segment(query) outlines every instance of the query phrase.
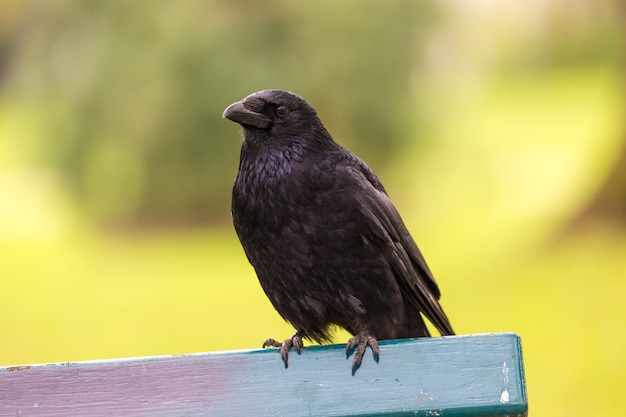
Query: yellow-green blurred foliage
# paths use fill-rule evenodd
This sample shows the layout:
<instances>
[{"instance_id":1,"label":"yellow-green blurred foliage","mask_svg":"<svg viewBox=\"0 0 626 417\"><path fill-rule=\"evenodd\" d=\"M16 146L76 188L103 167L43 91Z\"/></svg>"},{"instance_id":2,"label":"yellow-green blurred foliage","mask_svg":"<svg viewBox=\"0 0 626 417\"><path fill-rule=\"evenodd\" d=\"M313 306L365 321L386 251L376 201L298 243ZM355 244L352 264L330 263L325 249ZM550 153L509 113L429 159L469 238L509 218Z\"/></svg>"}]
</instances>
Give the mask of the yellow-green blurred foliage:
<instances>
[{"instance_id":1,"label":"yellow-green blurred foliage","mask_svg":"<svg viewBox=\"0 0 626 417\"><path fill-rule=\"evenodd\" d=\"M444 307L458 333L513 331L522 336L531 413L539 415L621 415L626 413L626 328L626 235L622 229L606 227L568 228L613 170L626 135L625 11L616 0L497 2L472 0L416 2L326 1L309 5L292 2L213 1L53 2L8 0L0 3L0 352L0 365L168 354L258 347L266 337L286 337L292 332L267 301L228 221L229 190L237 168L239 128L219 118L225 105L261 88L287 88L309 99L338 141L362 155L378 172L425 255L441 287ZM339 331L336 342L344 342L348 334Z\"/></svg>"}]
</instances>

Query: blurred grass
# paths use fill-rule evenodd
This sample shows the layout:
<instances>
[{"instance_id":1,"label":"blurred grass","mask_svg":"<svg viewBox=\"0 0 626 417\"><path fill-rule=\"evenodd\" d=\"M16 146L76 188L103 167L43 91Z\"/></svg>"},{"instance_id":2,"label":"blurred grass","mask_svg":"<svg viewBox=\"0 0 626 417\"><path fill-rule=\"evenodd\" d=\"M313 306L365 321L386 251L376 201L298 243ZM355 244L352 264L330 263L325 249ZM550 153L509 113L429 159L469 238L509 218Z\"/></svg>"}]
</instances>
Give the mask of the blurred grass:
<instances>
[{"instance_id":1,"label":"blurred grass","mask_svg":"<svg viewBox=\"0 0 626 417\"><path fill-rule=\"evenodd\" d=\"M84 235L67 240L32 242L1 247L3 269L12 278L4 280L1 301L3 334L12 342L0 347L2 364L76 360L110 357L151 355L257 346L268 336L264 320L275 321L275 313L265 298L233 232L203 230L120 236L109 238L98 235Z\"/></svg>"}]
</instances>

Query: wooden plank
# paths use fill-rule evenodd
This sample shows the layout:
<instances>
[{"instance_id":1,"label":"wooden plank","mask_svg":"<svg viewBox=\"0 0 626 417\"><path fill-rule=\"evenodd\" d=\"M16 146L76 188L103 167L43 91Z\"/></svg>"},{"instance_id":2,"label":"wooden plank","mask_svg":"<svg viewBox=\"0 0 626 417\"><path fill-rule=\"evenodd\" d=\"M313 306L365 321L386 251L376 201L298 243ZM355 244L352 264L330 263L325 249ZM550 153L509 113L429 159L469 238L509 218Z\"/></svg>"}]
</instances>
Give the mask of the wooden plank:
<instances>
[{"instance_id":1,"label":"wooden plank","mask_svg":"<svg viewBox=\"0 0 626 417\"><path fill-rule=\"evenodd\" d=\"M406 415L429 416L525 416L528 410L520 340L517 335L509 333L385 341L380 343L380 363L375 363L369 350L355 376L351 375L351 359L346 359L344 345L316 346L307 348L299 355L293 352L286 370L275 349L192 354L188 355L6 367L0 368L0 416L149 416L153 417L248 416L399 416Z\"/></svg>"}]
</instances>

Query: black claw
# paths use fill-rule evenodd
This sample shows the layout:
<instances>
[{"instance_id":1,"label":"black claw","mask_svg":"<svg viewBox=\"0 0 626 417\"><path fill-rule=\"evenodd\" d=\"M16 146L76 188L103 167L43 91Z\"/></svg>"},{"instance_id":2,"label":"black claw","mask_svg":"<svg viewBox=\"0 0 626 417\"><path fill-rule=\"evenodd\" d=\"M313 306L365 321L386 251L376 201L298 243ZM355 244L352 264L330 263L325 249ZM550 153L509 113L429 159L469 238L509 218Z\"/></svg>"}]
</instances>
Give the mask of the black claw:
<instances>
[{"instance_id":1,"label":"black claw","mask_svg":"<svg viewBox=\"0 0 626 417\"><path fill-rule=\"evenodd\" d=\"M352 376L354 376L356 372L356 371L360 366L360 361L359 364L355 363L354 362L352 366L352 370L351 372Z\"/></svg>"},{"instance_id":2,"label":"black claw","mask_svg":"<svg viewBox=\"0 0 626 417\"><path fill-rule=\"evenodd\" d=\"M371 340L369 340L368 344L371 346L373 353L374 360L378 363L379 362L380 350L377 339L376 339L372 337Z\"/></svg>"},{"instance_id":3,"label":"black claw","mask_svg":"<svg viewBox=\"0 0 626 417\"><path fill-rule=\"evenodd\" d=\"M269 339L266 339L262 346L262 348L271 347L280 347L281 345L281 343L271 338L267 338Z\"/></svg>"},{"instance_id":4,"label":"black claw","mask_svg":"<svg viewBox=\"0 0 626 417\"><path fill-rule=\"evenodd\" d=\"M346 349L346 355L348 358L352 350L356 347L356 349L352 367L352 375L354 375L356 371L361 365L362 359L368 345L372 348L374 359L378 363L380 351L377 339L367 331L362 331L348 341Z\"/></svg>"},{"instance_id":5,"label":"black claw","mask_svg":"<svg viewBox=\"0 0 626 417\"><path fill-rule=\"evenodd\" d=\"M348 341L346 348L346 358L348 358L350 356L351 352L358 343L358 337L355 336Z\"/></svg>"},{"instance_id":6,"label":"black claw","mask_svg":"<svg viewBox=\"0 0 626 417\"><path fill-rule=\"evenodd\" d=\"M285 341L280 348L280 354L285 366L285 368L288 368L288 362L289 346L287 343L287 341Z\"/></svg>"},{"instance_id":7,"label":"black claw","mask_svg":"<svg viewBox=\"0 0 626 417\"><path fill-rule=\"evenodd\" d=\"M303 347L303 344L302 339L299 333L297 333L293 335L291 339L293 347L294 347L298 354L300 354Z\"/></svg>"},{"instance_id":8,"label":"black claw","mask_svg":"<svg viewBox=\"0 0 626 417\"><path fill-rule=\"evenodd\" d=\"M286 368L288 368L288 362L289 350L292 346L299 355L303 348L302 335L300 332L297 332L290 338L281 343L272 338L268 338L263 344L263 348L270 347L274 347L278 348L282 359Z\"/></svg>"}]
</instances>

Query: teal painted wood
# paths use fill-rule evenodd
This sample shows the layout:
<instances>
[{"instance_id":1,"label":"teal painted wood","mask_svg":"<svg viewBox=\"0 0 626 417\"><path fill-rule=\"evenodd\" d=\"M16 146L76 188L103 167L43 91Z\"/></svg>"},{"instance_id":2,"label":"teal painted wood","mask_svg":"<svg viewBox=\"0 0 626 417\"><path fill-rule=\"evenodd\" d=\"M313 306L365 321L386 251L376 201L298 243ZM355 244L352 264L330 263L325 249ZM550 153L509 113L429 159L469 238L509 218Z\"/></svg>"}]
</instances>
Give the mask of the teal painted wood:
<instances>
[{"instance_id":1,"label":"teal painted wood","mask_svg":"<svg viewBox=\"0 0 626 417\"><path fill-rule=\"evenodd\" d=\"M299 355L292 353L289 368L285 370L276 349L205 353L185 355L0 368L0 416L149 416L153 417L248 416L425 416L526 416L528 408L520 340L514 333L490 334L380 342L380 363L374 363L370 349L356 375L351 376L351 359L346 359L344 345L316 346L307 348Z\"/></svg>"}]
</instances>

